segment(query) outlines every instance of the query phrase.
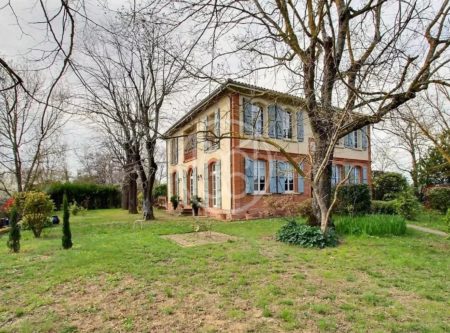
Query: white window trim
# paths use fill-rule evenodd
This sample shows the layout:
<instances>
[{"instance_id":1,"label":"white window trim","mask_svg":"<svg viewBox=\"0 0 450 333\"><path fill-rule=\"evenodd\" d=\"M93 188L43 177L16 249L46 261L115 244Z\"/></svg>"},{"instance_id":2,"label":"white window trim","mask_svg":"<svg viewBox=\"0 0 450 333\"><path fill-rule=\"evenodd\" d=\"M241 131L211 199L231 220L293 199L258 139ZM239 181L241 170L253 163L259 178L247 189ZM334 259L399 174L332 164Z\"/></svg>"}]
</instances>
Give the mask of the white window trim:
<instances>
[{"instance_id":1,"label":"white window trim","mask_svg":"<svg viewBox=\"0 0 450 333\"><path fill-rule=\"evenodd\" d=\"M257 184L259 189L260 182L259 181L259 162L265 163L264 164L264 190L255 190L255 186L254 188L255 183L253 183L253 194L266 194L267 181L266 168L266 161L264 160L254 160L254 165L253 176L254 180L256 176L258 180ZM258 170L258 172L255 176L255 165L256 165L256 170Z\"/></svg>"}]
</instances>

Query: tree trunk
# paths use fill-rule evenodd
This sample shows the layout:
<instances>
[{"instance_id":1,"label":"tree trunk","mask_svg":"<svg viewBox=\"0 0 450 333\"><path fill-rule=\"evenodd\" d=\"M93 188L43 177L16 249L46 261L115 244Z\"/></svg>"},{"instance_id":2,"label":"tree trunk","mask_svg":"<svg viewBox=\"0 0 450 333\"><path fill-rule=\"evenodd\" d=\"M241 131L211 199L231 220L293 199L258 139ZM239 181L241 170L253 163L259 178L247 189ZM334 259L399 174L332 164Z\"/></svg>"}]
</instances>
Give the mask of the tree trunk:
<instances>
[{"instance_id":1,"label":"tree trunk","mask_svg":"<svg viewBox=\"0 0 450 333\"><path fill-rule=\"evenodd\" d=\"M124 210L128 210L129 206L129 188L128 175L126 174L123 179L122 184L122 191L121 204L121 208Z\"/></svg>"},{"instance_id":2,"label":"tree trunk","mask_svg":"<svg viewBox=\"0 0 450 333\"><path fill-rule=\"evenodd\" d=\"M133 173L130 173L128 179L129 177L128 187L129 191L128 202L128 209L130 214L136 214L138 213L137 204L137 180L138 176L136 172L132 172Z\"/></svg>"},{"instance_id":3,"label":"tree trunk","mask_svg":"<svg viewBox=\"0 0 450 333\"><path fill-rule=\"evenodd\" d=\"M313 182L313 195L312 206L314 215L316 218L316 223L321 229L323 233L327 232L329 227L333 226L330 214L328 213L331 203L332 189L331 185L332 163L332 154L326 163L326 166L320 177ZM315 175L319 173L319 169L326 157L329 144L331 144L324 139L320 139L315 141L315 151L313 154L312 179L315 179Z\"/></svg>"},{"instance_id":4,"label":"tree trunk","mask_svg":"<svg viewBox=\"0 0 450 333\"><path fill-rule=\"evenodd\" d=\"M150 160L149 165L149 169L148 176L145 186L143 183L144 191L144 203L146 203L146 205L144 205L146 209L146 215L145 213L146 220L154 220L155 218L153 208L153 203L154 205L153 199L154 199L152 194L155 181L156 177L157 165L153 157L151 157Z\"/></svg>"}]
</instances>

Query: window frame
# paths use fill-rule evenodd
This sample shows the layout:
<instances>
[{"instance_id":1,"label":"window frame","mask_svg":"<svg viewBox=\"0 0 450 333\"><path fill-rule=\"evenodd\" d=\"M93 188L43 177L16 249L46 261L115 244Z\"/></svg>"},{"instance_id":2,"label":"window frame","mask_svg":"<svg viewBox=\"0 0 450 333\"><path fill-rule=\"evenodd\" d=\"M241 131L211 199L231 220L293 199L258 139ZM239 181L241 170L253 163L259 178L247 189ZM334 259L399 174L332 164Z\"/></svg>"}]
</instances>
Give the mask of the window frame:
<instances>
[{"instance_id":1,"label":"window frame","mask_svg":"<svg viewBox=\"0 0 450 333\"><path fill-rule=\"evenodd\" d=\"M254 160L253 163L253 194L262 194L266 193L267 174L266 161L264 160ZM261 165L263 168L263 174L260 174L261 169ZM261 182L261 178L263 175L264 179L263 183ZM263 187L262 191L261 189L261 184Z\"/></svg>"},{"instance_id":2,"label":"window frame","mask_svg":"<svg viewBox=\"0 0 450 333\"><path fill-rule=\"evenodd\" d=\"M284 193L294 193L295 189L294 183L295 185L294 178L294 169L292 165L288 162L286 162L288 161L284 162L287 168L284 171L285 180L284 189ZM291 188L292 186L292 190Z\"/></svg>"}]
</instances>

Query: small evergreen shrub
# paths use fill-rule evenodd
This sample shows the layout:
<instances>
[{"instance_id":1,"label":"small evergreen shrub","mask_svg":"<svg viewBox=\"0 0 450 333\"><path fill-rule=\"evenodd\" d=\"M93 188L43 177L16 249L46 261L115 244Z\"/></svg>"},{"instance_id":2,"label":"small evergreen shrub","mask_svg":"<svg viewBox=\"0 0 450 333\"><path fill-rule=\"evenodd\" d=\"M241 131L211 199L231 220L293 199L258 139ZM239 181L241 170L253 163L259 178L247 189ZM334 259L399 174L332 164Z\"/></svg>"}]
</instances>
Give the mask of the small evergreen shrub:
<instances>
[{"instance_id":1,"label":"small evergreen shrub","mask_svg":"<svg viewBox=\"0 0 450 333\"><path fill-rule=\"evenodd\" d=\"M427 193L427 203L430 208L435 209L443 213L445 213L450 207L450 188L446 187L437 187L430 189Z\"/></svg>"},{"instance_id":2,"label":"small evergreen shrub","mask_svg":"<svg viewBox=\"0 0 450 333\"><path fill-rule=\"evenodd\" d=\"M338 188L336 207L335 210L341 214L358 215L370 213L371 209L371 201L370 192L369 188L367 184L348 184L342 186Z\"/></svg>"},{"instance_id":3,"label":"small evergreen shrub","mask_svg":"<svg viewBox=\"0 0 450 333\"><path fill-rule=\"evenodd\" d=\"M338 239L333 229L330 229L327 234L323 234L319 227L315 227L307 225L299 224L294 220L292 220L282 227L278 231L276 235L276 240L282 242L308 248L317 247L317 248L332 247L336 246L338 243Z\"/></svg>"},{"instance_id":4,"label":"small evergreen shrub","mask_svg":"<svg viewBox=\"0 0 450 333\"><path fill-rule=\"evenodd\" d=\"M366 215L364 216L342 216L336 217L334 221L337 233L339 234L356 235L364 234L376 236L397 235L403 235L406 231L406 222L403 217L396 215Z\"/></svg>"},{"instance_id":5,"label":"small evergreen shrub","mask_svg":"<svg viewBox=\"0 0 450 333\"><path fill-rule=\"evenodd\" d=\"M396 209L398 214L399 214L406 219L410 220L414 220L417 216L420 211L420 205L416 197L409 191L405 191L405 192L399 195L395 202Z\"/></svg>"},{"instance_id":6,"label":"small evergreen shrub","mask_svg":"<svg viewBox=\"0 0 450 333\"><path fill-rule=\"evenodd\" d=\"M73 246L72 242L71 238L72 238L70 227L70 221L69 223L70 215L69 206L67 197L64 193L63 200L63 228L62 245L64 249L69 249Z\"/></svg>"},{"instance_id":7,"label":"small evergreen shrub","mask_svg":"<svg viewBox=\"0 0 450 333\"><path fill-rule=\"evenodd\" d=\"M371 202L371 210L372 214L378 214L393 215L397 214L396 200L387 201L373 200Z\"/></svg>"},{"instance_id":8,"label":"small evergreen shrub","mask_svg":"<svg viewBox=\"0 0 450 333\"><path fill-rule=\"evenodd\" d=\"M18 253L20 249L20 237L21 239L20 230L20 225L19 225L17 208L13 206L11 209L10 218L10 224L9 237L7 243L8 248L14 253Z\"/></svg>"}]
</instances>

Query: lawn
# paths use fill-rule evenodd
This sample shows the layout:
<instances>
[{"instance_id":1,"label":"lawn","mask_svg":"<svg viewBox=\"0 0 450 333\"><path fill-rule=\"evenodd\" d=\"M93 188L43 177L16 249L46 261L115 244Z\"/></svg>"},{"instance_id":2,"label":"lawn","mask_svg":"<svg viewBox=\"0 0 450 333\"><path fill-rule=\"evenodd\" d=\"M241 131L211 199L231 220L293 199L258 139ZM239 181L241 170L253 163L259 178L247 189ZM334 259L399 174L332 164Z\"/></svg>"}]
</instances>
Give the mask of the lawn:
<instances>
[{"instance_id":1,"label":"lawn","mask_svg":"<svg viewBox=\"0 0 450 333\"><path fill-rule=\"evenodd\" d=\"M445 219L445 215L436 211L422 209L415 221L408 221L408 223L415 224L421 226L443 231L448 233L450 230Z\"/></svg>"},{"instance_id":2,"label":"lawn","mask_svg":"<svg viewBox=\"0 0 450 333\"><path fill-rule=\"evenodd\" d=\"M450 332L450 243L447 239L410 230L403 237L346 237L340 246L323 250L305 249L278 243L272 237L284 222L280 220L259 220L243 222L213 222L212 230L237 237L234 242L185 248L159 236L192 231L191 217L175 218L159 212L157 221L134 230L132 221L138 218L119 210L90 211L84 216L72 217L74 249L61 250L61 227L46 229L42 239L34 239L29 231L23 233L21 254L9 254L5 245L6 237L0 237L0 332L206 332L412 332Z\"/></svg>"}]
</instances>

